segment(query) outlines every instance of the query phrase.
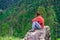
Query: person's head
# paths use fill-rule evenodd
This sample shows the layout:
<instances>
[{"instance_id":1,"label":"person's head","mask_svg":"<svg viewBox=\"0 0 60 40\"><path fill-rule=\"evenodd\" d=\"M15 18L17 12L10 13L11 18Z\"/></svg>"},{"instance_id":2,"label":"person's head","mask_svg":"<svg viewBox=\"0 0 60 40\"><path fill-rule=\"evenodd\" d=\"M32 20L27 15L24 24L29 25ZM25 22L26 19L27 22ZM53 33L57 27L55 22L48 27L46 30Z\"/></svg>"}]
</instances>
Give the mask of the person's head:
<instances>
[{"instance_id":1,"label":"person's head","mask_svg":"<svg viewBox=\"0 0 60 40\"><path fill-rule=\"evenodd\" d=\"M37 13L37 16L40 16L40 13Z\"/></svg>"}]
</instances>

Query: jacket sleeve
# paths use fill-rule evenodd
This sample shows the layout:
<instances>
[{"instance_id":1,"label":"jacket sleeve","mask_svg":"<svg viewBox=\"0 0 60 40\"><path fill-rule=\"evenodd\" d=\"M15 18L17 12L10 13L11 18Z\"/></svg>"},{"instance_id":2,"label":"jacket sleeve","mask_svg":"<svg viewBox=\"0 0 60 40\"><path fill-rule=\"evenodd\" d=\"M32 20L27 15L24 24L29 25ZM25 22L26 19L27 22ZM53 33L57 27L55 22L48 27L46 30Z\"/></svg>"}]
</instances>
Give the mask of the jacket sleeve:
<instances>
[{"instance_id":1,"label":"jacket sleeve","mask_svg":"<svg viewBox=\"0 0 60 40\"><path fill-rule=\"evenodd\" d=\"M44 23L42 23L42 28L44 28Z\"/></svg>"},{"instance_id":2,"label":"jacket sleeve","mask_svg":"<svg viewBox=\"0 0 60 40\"><path fill-rule=\"evenodd\" d=\"M37 21L35 17L33 20L32 18L32 22Z\"/></svg>"}]
</instances>

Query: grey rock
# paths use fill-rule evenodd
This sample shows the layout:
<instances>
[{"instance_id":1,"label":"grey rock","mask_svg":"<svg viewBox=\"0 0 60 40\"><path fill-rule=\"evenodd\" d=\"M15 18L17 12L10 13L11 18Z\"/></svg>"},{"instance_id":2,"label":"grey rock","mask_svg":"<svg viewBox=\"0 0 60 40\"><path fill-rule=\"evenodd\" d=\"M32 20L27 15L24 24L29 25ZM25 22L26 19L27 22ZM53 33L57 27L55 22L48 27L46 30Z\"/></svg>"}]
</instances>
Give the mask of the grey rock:
<instances>
[{"instance_id":1,"label":"grey rock","mask_svg":"<svg viewBox=\"0 0 60 40\"><path fill-rule=\"evenodd\" d=\"M45 28L40 30L36 30L33 32L27 32L26 36L25 36L24 40L51 40L50 35L50 27L49 26L45 26Z\"/></svg>"}]
</instances>

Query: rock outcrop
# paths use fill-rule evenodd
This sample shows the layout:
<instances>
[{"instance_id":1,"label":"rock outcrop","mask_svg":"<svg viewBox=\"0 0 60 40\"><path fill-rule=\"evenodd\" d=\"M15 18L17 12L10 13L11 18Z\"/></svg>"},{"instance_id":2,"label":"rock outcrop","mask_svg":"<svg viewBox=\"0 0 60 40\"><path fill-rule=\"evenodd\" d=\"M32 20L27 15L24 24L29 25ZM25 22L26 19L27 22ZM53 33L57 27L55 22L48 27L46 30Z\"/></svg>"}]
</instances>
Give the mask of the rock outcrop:
<instances>
[{"instance_id":1,"label":"rock outcrop","mask_svg":"<svg viewBox=\"0 0 60 40\"><path fill-rule=\"evenodd\" d=\"M49 26L45 26L45 28L44 29L36 30L33 32L27 32L26 36L25 36L24 40L51 40L50 35L50 30Z\"/></svg>"}]
</instances>

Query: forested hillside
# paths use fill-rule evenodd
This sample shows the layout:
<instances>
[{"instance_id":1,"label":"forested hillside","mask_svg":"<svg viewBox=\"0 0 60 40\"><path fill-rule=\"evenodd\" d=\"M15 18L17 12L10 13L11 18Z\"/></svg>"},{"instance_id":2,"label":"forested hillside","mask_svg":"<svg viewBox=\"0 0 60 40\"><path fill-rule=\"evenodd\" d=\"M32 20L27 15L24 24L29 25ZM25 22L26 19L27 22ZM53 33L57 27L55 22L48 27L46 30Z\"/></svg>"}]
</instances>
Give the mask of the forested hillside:
<instances>
[{"instance_id":1,"label":"forested hillside","mask_svg":"<svg viewBox=\"0 0 60 40\"><path fill-rule=\"evenodd\" d=\"M11 36L23 38L27 32L27 31L31 29L31 24L32 24L31 20L35 17L36 17L36 13L38 12L41 13L42 17L44 17L45 22L45 26L46 25L50 26L51 30L51 36L52 40L55 40L56 37L60 37L60 36L57 35L55 30L58 30L56 28L60 27L59 22L60 24L60 17L59 19L60 14L59 16L60 12L58 11L60 11L59 6L59 0L54 1L56 0L3 0L5 1L1 0L0 1L1 2L0 5L1 5L0 8L1 9L4 11L0 12L0 36Z\"/></svg>"},{"instance_id":2,"label":"forested hillside","mask_svg":"<svg viewBox=\"0 0 60 40\"><path fill-rule=\"evenodd\" d=\"M17 4L23 0L0 0L0 9L6 9Z\"/></svg>"}]
</instances>

